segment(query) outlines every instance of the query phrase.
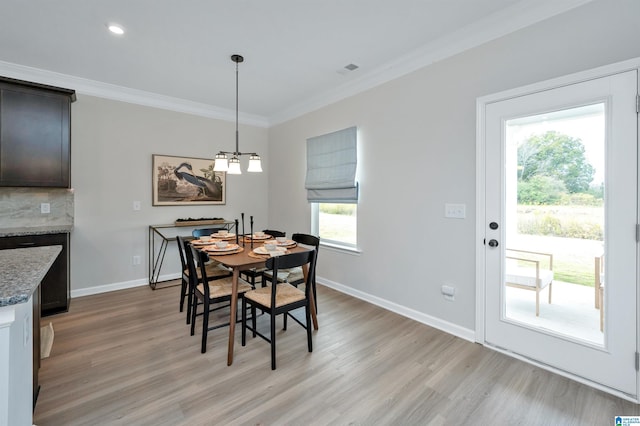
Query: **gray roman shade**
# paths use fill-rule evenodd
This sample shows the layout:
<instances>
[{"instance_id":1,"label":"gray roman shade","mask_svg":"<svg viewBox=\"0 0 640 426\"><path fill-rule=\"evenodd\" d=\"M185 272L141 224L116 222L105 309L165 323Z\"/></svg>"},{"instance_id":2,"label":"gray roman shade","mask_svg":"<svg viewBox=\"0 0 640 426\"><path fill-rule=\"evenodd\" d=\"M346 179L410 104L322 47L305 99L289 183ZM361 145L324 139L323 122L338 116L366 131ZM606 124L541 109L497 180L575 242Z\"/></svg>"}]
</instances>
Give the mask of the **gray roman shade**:
<instances>
[{"instance_id":1,"label":"gray roman shade","mask_svg":"<svg viewBox=\"0 0 640 426\"><path fill-rule=\"evenodd\" d=\"M335 203L358 203L358 186L355 179L357 163L357 127L352 127L343 130L307 139L307 170L305 184L307 191L307 201L312 202Z\"/></svg>"}]
</instances>

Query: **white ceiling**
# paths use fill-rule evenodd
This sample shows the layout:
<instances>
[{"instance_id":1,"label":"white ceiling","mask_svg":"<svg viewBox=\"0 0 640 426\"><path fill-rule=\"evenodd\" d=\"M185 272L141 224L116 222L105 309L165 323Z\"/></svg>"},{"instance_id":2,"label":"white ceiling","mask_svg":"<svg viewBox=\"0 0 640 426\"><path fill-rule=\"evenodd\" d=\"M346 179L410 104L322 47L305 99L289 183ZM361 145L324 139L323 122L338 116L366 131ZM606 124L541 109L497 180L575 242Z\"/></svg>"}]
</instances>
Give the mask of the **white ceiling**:
<instances>
[{"instance_id":1,"label":"white ceiling","mask_svg":"<svg viewBox=\"0 0 640 426\"><path fill-rule=\"evenodd\" d=\"M242 121L265 126L279 122L374 86L451 55L585 3L591 0L228 0L2 0L0 11L0 75L37 81L74 89L78 92L184 110L227 119L235 116L235 65L230 59L231 54L237 53L246 57L239 67L239 106ZM107 32L106 23L120 23L127 31L122 37ZM356 71L344 72L344 66L352 63L360 66Z\"/></svg>"}]
</instances>

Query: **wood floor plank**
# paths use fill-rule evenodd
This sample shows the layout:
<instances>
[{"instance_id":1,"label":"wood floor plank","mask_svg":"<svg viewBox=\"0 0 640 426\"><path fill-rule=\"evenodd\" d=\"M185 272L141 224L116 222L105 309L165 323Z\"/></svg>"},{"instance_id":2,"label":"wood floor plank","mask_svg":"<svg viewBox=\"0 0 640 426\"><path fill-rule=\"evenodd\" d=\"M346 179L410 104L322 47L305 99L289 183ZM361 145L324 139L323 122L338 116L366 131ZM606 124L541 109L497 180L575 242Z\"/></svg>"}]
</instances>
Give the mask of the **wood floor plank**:
<instances>
[{"instance_id":1,"label":"wood floor plank","mask_svg":"<svg viewBox=\"0 0 640 426\"><path fill-rule=\"evenodd\" d=\"M233 366L226 366L227 328L210 331L206 354L200 354L200 319L194 336L190 336L184 313L178 312L178 286L154 290L144 287L73 299L69 312L44 319L53 322L55 338L50 357L43 360L40 375L41 389L33 421L40 426L55 425L205 425L227 424L250 425L300 424L409 425L478 424L557 425L611 425L615 415L640 415L639 406L442 332L319 285L319 330L313 333L314 353L307 352L305 331L291 320L287 331L277 330L277 371L271 371L269 344L248 334L247 345L242 348L238 326ZM228 310L213 314L213 320L225 321ZM258 318L260 328L268 331L268 316Z\"/></svg>"}]
</instances>

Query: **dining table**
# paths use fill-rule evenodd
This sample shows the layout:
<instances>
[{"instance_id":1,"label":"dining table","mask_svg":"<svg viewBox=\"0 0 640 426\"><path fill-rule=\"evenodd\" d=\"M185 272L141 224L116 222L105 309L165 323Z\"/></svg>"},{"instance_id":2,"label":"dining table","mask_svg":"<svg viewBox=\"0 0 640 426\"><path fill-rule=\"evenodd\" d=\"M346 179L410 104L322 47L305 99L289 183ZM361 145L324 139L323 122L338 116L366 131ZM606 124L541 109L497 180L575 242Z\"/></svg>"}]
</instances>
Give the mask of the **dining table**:
<instances>
[{"instance_id":1,"label":"dining table","mask_svg":"<svg viewBox=\"0 0 640 426\"><path fill-rule=\"evenodd\" d=\"M238 240L239 250L228 254L224 252L207 251L209 258L218 262L232 270L232 289L230 309L229 334L227 365L232 365L233 361L238 294L238 284L240 277L240 272L246 270L253 268L263 268L270 255L262 255L254 252L254 249L263 246L263 241L252 241L248 238L242 238ZM313 292L310 290L310 313L315 331L319 328L315 309L315 305ZM293 253L312 250L311 248L297 244L293 247L288 247L286 253ZM306 280L308 271L308 267L306 264L303 268L304 275Z\"/></svg>"}]
</instances>

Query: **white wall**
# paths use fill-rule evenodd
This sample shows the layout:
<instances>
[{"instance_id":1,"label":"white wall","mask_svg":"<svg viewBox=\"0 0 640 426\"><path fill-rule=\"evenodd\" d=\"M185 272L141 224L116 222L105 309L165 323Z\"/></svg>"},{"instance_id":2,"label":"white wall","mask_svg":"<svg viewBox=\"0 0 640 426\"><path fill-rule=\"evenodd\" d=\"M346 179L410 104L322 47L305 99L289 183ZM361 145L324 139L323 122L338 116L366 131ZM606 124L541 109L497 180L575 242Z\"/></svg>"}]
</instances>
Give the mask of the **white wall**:
<instances>
[{"instance_id":1,"label":"white wall","mask_svg":"<svg viewBox=\"0 0 640 426\"><path fill-rule=\"evenodd\" d=\"M305 139L355 125L359 128L359 167L361 190L358 211L358 238L361 255L354 255L321 248L318 267L319 280L345 286L349 291L373 300L380 299L432 322L446 323L470 332L475 326L475 250L479 246L475 238L475 103L477 97L587 69L640 56L640 2L636 0L599 0L437 63L406 76L301 117L269 129L270 182L269 187L269 215L271 227L292 232L310 229L310 211L303 186L305 171ZM464 220L443 218L444 203L465 203L467 216ZM455 302L445 301L439 292L444 283L457 288Z\"/></svg>"},{"instance_id":2,"label":"white wall","mask_svg":"<svg viewBox=\"0 0 640 426\"><path fill-rule=\"evenodd\" d=\"M244 173L240 176L226 176L226 205L200 206L152 206L152 154L157 154L205 158L213 158L219 150L233 150L235 146L235 123L217 120L87 96L80 95L72 106L72 185L75 191L75 225L71 237L71 276L72 296L146 283L147 279L148 225L173 223L176 218L223 217L230 220L239 219L242 211L247 217L253 214L257 229L268 225L267 195L269 168L265 161L263 174ZM240 125L240 148L244 151L261 153L267 161L267 129ZM178 274L180 268L175 243L171 243L162 271L163 275ZM142 256L142 264L134 267L131 260L134 255ZM141 211L133 211L133 200L141 200ZM248 160L243 158L243 171Z\"/></svg>"}]
</instances>

